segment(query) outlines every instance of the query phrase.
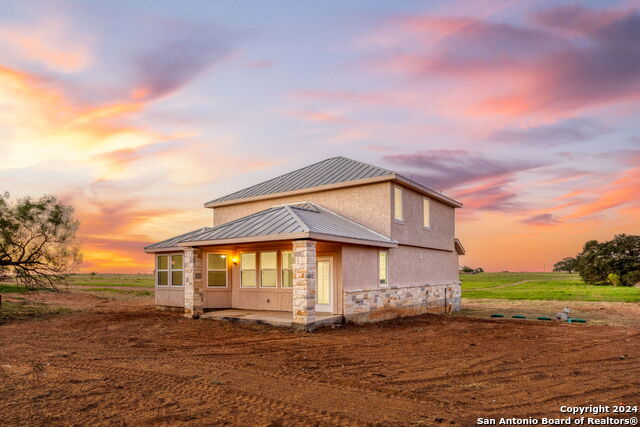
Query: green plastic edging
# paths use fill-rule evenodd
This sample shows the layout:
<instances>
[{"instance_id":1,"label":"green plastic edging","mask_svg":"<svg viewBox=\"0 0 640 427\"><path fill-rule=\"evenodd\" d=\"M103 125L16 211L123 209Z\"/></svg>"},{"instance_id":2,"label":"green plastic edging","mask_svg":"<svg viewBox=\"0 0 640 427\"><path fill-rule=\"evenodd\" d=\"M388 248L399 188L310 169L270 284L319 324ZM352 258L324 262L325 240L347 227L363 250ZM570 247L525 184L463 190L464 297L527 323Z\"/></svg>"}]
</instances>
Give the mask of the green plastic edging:
<instances>
[{"instance_id":1,"label":"green plastic edging","mask_svg":"<svg viewBox=\"0 0 640 427\"><path fill-rule=\"evenodd\" d=\"M496 314L491 314L491 316L489 317L496 318L503 318L504 316L503 314L495 313Z\"/></svg>"},{"instance_id":2,"label":"green plastic edging","mask_svg":"<svg viewBox=\"0 0 640 427\"><path fill-rule=\"evenodd\" d=\"M537 316L537 320L549 321L553 320L550 317L542 316L538 317Z\"/></svg>"}]
</instances>

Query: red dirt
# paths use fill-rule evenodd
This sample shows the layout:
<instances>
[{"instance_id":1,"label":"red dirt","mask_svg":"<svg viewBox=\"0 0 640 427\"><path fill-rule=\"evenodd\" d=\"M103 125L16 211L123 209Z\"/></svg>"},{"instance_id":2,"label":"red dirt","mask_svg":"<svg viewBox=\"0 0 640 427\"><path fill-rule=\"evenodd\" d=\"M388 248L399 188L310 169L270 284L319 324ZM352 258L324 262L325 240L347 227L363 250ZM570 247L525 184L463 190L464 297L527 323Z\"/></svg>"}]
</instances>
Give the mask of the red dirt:
<instances>
[{"instance_id":1,"label":"red dirt","mask_svg":"<svg viewBox=\"0 0 640 427\"><path fill-rule=\"evenodd\" d=\"M259 425L391 425L474 424L477 417L526 416L560 416L560 405L640 403L640 328L469 319L432 315L359 327L351 326L305 333L261 326L241 325L216 321L183 319L177 313L159 312L135 303L114 311L83 311L38 321L11 322L0 327L0 418L3 425L95 424L138 425L196 424Z\"/></svg>"}]
</instances>

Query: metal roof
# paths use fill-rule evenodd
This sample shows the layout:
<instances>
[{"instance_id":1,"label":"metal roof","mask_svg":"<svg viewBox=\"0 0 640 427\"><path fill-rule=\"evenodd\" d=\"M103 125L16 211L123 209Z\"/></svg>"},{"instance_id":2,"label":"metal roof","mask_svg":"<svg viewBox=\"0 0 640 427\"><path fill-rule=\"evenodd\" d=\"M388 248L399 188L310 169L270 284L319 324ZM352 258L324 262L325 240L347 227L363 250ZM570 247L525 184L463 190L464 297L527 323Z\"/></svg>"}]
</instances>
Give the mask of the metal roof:
<instances>
[{"instance_id":1,"label":"metal roof","mask_svg":"<svg viewBox=\"0 0 640 427\"><path fill-rule=\"evenodd\" d=\"M294 238L313 238L332 241L348 241L367 245L391 247L396 246L397 242L364 226L334 212L310 202L280 205L213 227L203 228L147 246L144 250L155 250L185 246L211 245L227 243L248 242L254 240L286 240Z\"/></svg>"},{"instance_id":2,"label":"metal roof","mask_svg":"<svg viewBox=\"0 0 640 427\"><path fill-rule=\"evenodd\" d=\"M251 200L277 197L286 194L299 194L312 191L316 188L321 188L355 185L362 183L378 181L393 181L405 185L444 203L454 207L459 207L463 205L439 192L435 191L393 171L380 167L343 157L334 157L319 162L227 195L205 203L205 207L213 208L219 206L224 206Z\"/></svg>"},{"instance_id":3,"label":"metal roof","mask_svg":"<svg viewBox=\"0 0 640 427\"><path fill-rule=\"evenodd\" d=\"M291 191L327 185L385 176L393 176L394 172L383 168L343 157L333 157L296 170L236 192L224 196L208 202L205 206L222 202Z\"/></svg>"}]
</instances>

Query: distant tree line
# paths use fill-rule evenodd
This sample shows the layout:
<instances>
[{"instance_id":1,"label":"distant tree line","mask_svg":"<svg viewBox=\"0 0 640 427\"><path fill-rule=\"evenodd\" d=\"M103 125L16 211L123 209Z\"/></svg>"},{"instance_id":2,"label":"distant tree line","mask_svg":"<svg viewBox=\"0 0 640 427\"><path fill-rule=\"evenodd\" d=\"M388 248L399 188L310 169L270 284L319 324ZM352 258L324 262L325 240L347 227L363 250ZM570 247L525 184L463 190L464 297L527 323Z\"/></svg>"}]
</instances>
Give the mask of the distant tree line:
<instances>
[{"instance_id":1,"label":"distant tree line","mask_svg":"<svg viewBox=\"0 0 640 427\"><path fill-rule=\"evenodd\" d=\"M617 286L633 286L640 283L640 236L621 234L615 236L612 240L601 243L595 240L591 240L585 243L582 252L575 257L566 257L554 265L554 271L571 273L575 272L579 273L584 282L588 284L607 284Z\"/></svg>"},{"instance_id":2,"label":"distant tree line","mask_svg":"<svg viewBox=\"0 0 640 427\"><path fill-rule=\"evenodd\" d=\"M464 273L471 273L473 274L482 273L484 272L483 268L480 267L476 268L475 269L467 266L463 266L460 271Z\"/></svg>"}]
</instances>

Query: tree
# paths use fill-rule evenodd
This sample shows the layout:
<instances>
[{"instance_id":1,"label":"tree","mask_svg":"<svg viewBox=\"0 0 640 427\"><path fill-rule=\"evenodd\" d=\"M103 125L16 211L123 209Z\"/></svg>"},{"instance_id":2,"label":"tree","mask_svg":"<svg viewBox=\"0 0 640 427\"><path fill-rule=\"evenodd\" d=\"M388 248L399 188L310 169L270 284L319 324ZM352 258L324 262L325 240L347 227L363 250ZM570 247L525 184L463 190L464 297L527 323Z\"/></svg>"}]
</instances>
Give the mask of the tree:
<instances>
[{"instance_id":1,"label":"tree","mask_svg":"<svg viewBox=\"0 0 640 427\"><path fill-rule=\"evenodd\" d=\"M573 273L577 268L577 259L572 257L565 257L560 261L554 264L553 271L558 272L562 272Z\"/></svg>"},{"instance_id":2,"label":"tree","mask_svg":"<svg viewBox=\"0 0 640 427\"><path fill-rule=\"evenodd\" d=\"M483 268L479 267L473 270L474 274L482 273L484 272Z\"/></svg>"},{"instance_id":3,"label":"tree","mask_svg":"<svg viewBox=\"0 0 640 427\"><path fill-rule=\"evenodd\" d=\"M640 278L640 236L633 236L621 234L615 236L612 240L600 243L594 240L588 241L585 245L582 252L577 256L577 270L585 282L589 284L602 284L611 283L608 279L610 274L615 274L619 279L620 285L631 286L635 285Z\"/></svg>"},{"instance_id":4,"label":"tree","mask_svg":"<svg viewBox=\"0 0 640 427\"><path fill-rule=\"evenodd\" d=\"M73 271L79 264L82 258L76 236L79 223L73 216L73 208L60 203L55 196L44 196L37 200L28 197L19 199L13 204L9 202L9 194L0 195L0 278L13 277L17 284L30 289L44 289L55 290L60 285L67 284L67 274Z\"/></svg>"},{"instance_id":5,"label":"tree","mask_svg":"<svg viewBox=\"0 0 640 427\"><path fill-rule=\"evenodd\" d=\"M463 266L461 271L464 273L473 273L474 271L474 269L470 267L466 266Z\"/></svg>"}]
</instances>

